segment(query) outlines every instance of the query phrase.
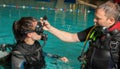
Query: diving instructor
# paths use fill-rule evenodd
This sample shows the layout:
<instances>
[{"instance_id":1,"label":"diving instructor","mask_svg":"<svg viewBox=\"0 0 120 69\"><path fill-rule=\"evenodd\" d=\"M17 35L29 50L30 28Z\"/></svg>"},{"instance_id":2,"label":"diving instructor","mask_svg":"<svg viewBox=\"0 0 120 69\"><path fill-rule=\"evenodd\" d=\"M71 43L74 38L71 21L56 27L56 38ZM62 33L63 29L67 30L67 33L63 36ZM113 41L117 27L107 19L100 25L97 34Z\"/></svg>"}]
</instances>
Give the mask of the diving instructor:
<instances>
[{"instance_id":1,"label":"diving instructor","mask_svg":"<svg viewBox=\"0 0 120 69\"><path fill-rule=\"evenodd\" d=\"M119 65L120 59L119 60L120 56L120 23L118 19L119 19L120 15L120 9L119 5L114 3L110 1L107 2L97 7L95 11L95 16L94 21L95 25L88 28L82 31L75 33L71 33L59 30L52 26L50 24L48 21L43 21L45 22L44 27L44 29L48 31L56 36L63 41L68 42L78 42L89 41L89 46L90 44L88 51L84 53L85 66L81 67L84 69L120 69L120 63Z\"/></svg>"}]
</instances>

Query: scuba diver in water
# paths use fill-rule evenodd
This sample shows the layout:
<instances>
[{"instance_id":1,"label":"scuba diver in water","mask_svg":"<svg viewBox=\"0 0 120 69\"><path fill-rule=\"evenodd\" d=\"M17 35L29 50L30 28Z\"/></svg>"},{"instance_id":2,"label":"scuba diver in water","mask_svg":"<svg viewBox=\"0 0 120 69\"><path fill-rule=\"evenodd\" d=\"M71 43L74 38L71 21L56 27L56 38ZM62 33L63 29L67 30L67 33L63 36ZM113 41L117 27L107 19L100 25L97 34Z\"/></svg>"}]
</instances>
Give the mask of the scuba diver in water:
<instances>
[{"instance_id":1,"label":"scuba diver in water","mask_svg":"<svg viewBox=\"0 0 120 69\"><path fill-rule=\"evenodd\" d=\"M118 20L120 16L120 9L119 5L114 3L110 1L106 2L107 3L102 4L96 8L95 13L95 17L94 19L95 25L84 30L74 34L67 32L59 30L56 28L50 25L50 23L46 20L41 23L45 22L44 26L44 30L46 30L53 34L63 41L68 42L81 42L85 41L84 45L85 47L87 42L91 43L88 45L90 45L87 51L85 53L84 47L81 54L78 59L84 63L81 66L82 69L120 69L120 51L120 21Z\"/></svg>"},{"instance_id":2,"label":"scuba diver in water","mask_svg":"<svg viewBox=\"0 0 120 69\"><path fill-rule=\"evenodd\" d=\"M38 41L38 40L42 40L46 41L47 39L47 35L43 33L43 27L41 23L37 21L38 20L32 17L23 17L18 21L14 22L13 27L13 32L16 39L16 43L17 42L14 46L13 50L12 51L12 58L11 56L12 62L12 69L22 69L20 68L27 69L41 69L46 67L45 60L44 61L44 56L47 56L52 58L56 58L61 60L65 62L69 61L68 60L66 57L62 57L57 55L51 55L53 54L43 52L42 47Z\"/></svg>"}]
</instances>

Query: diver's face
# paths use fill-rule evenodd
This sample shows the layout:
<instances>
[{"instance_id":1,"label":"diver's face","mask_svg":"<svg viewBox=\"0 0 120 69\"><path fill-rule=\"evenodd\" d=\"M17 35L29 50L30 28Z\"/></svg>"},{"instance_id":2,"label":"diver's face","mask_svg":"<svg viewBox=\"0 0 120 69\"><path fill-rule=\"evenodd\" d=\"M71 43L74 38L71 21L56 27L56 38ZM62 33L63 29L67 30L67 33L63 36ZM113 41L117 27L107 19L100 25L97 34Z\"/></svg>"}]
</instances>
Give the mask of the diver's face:
<instances>
[{"instance_id":1,"label":"diver's face","mask_svg":"<svg viewBox=\"0 0 120 69\"><path fill-rule=\"evenodd\" d=\"M30 38L34 41L35 40L40 40L41 39L41 35L39 35L35 32L30 32L32 33L28 33L30 34Z\"/></svg>"},{"instance_id":2,"label":"diver's face","mask_svg":"<svg viewBox=\"0 0 120 69\"><path fill-rule=\"evenodd\" d=\"M105 16L105 12L104 9L97 9L95 13L95 17L94 20L95 24L100 26L109 27L111 26L111 23L109 18Z\"/></svg>"}]
</instances>

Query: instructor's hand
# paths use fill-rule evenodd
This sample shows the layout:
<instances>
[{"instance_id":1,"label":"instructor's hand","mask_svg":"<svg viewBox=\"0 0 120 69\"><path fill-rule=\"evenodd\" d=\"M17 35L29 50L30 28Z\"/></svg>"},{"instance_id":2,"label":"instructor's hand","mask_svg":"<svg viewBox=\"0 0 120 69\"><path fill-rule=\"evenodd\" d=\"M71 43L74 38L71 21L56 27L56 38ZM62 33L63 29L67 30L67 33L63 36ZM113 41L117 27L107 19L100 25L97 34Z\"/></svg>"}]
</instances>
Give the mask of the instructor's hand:
<instances>
[{"instance_id":1,"label":"instructor's hand","mask_svg":"<svg viewBox=\"0 0 120 69\"><path fill-rule=\"evenodd\" d=\"M43 18L40 18L40 22L42 23L44 31L45 30L49 30L52 26L50 24L47 20L43 20Z\"/></svg>"}]
</instances>

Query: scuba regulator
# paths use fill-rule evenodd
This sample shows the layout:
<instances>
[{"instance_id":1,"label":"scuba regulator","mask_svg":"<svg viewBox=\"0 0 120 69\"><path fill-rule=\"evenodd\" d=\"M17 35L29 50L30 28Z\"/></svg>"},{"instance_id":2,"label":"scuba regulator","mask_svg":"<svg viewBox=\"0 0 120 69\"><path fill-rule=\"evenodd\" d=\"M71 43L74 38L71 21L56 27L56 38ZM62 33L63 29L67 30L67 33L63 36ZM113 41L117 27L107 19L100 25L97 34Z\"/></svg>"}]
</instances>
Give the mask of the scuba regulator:
<instances>
[{"instance_id":1,"label":"scuba regulator","mask_svg":"<svg viewBox=\"0 0 120 69\"><path fill-rule=\"evenodd\" d=\"M79 61L82 62L82 66L81 67L83 69L85 66L87 62L86 61L87 60L87 57L88 55L86 55L88 52L84 52L86 47L86 44L89 39L91 42L96 42L97 39L103 37L101 40L101 41L105 42L106 41L114 40L115 41L115 40L120 40L113 37L117 35L117 38L119 34L119 30L116 29L112 31L109 31L109 29L105 27L102 27L102 26L94 26L93 28L91 28L87 36L88 38L87 37L83 47L81 54L78 58ZM110 43L110 46L108 46L106 47L106 46L104 46L106 48L108 47L108 49L110 49L111 56L112 54L116 50L113 48L114 46L117 47L117 45L118 43L117 42L116 43L114 42L114 43ZM100 47L99 47L99 45L96 46L96 45L93 45L100 48L104 48L100 46ZM114 56L112 56L112 59L114 59ZM93 43L94 44L94 43ZM114 55L114 54L113 55ZM115 61L115 60L114 61Z\"/></svg>"},{"instance_id":2,"label":"scuba regulator","mask_svg":"<svg viewBox=\"0 0 120 69\"><path fill-rule=\"evenodd\" d=\"M88 34L84 43L84 44L81 54L78 58L79 61L83 63L82 64L81 68L84 68L87 62L86 61L87 54L86 56L87 51L86 53L85 51L86 45L88 40L90 39L90 40L94 41L98 38L102 36L102 35L107 33L108 31L109 30L105 27L99 26L93 26L90 30Z\"/></svg>"},{"instance_id":3,"label":"scuba regulator","mask_svg":"<svg viewBox=\"0 0 120 69\"><path fill-rule=\"evenodd\" d=\"M36 27L35 30L36 33L42 36L41 40L47 40L48 37L47 34L42 33L44 32L43 28L44 24L43 22L43 26L41 22L38 22ZM45 16L44 15L43 20L47 20L47 16Z\"/></svg>"}]
</instances>

